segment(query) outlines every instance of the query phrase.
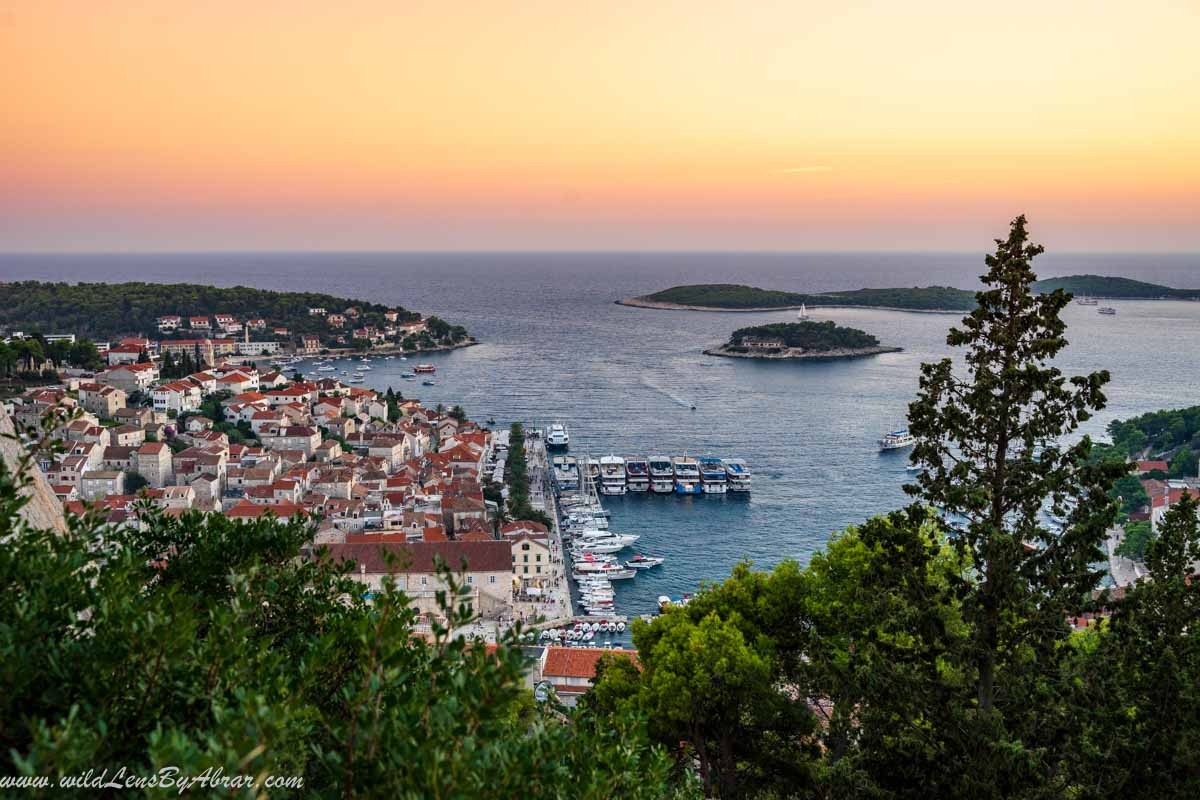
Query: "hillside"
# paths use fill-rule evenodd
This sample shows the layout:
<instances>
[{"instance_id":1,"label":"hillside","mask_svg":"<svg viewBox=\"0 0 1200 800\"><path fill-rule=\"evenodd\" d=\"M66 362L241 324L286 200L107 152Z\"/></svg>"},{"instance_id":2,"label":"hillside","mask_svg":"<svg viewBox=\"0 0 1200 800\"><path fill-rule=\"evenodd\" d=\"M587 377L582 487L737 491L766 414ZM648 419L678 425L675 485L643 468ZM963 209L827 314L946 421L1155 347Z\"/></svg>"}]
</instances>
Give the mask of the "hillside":
<instances>
[{"instance_id":1,"label":"hillside","mask_svg":"<svg viewBox=\"0 0 1200 800\"><path fill-rule=\"evenodd\" d=\"M1060 288L1078 297L1086 296L1119 299L1200 299L1200 289L1179 289L1122 277L1093 275L1087 274L1042 279L1033 284L1035 290L1046 294Z\"/></svg>"},{"instance_id":2,"label":"hillside","mask_svg":"<svg viewBox=\"0 0 1200 800\"><path fill-rule=\"evenodd\" d=\"M324 341L340 335L351 336L354 327L385 328L389 323L384 314L390 310L396 312L396 324L421 320L420 313L377 303L313 292L279 292L240 286L224 288L194 284L162 284L139 282L77 284L23 281L0 285L5 301L0 307L0 330L19 330L28 333L70 333L97 340L107 340L123 335L158 335L158 317L176 315L184 318L228 314L243 322L249 319L264 319L267 332L275 328L286 328L292 340L304 335L318 335ZM467 339L465 330L430 317L428 346L450 344ZM331 325L325 316L309 314L311 308L325 308L331 315L356 307L359 316L347 320L343 331ZM197 336L184 325L174 336Z\"/></svg>"},{"instance_id":3,"label":"hillside","mask_svg":"<svg viewBox=\"0 0 1200 800\"><path fill-rule=\"evenodd\" d=\"M903 288L863 289L821 293L801 293L772 290L737 284L702 284L677 286L648 295L617 301L625 305L654 308L684 308L698 310L754 310L794 308L803 304L810 307L835 306L875 307L917 311L968 311L975 306L975 292L941 286Z\"/></svg>"},{"instance_id":4,"label":"hillside","mask_svg":"<svg viewBox=\"0 0 1200 800\"><path fill-rule=\"evenodd\" d=\"M854 328L837 326L832 322L807 322L781 323L743 328L734 331L727 343L719 348L707 351L706 354L748 358L791 359L851 358L896 351L900 348L882 346L875 336Z\"/></svg>"}]
</instances>

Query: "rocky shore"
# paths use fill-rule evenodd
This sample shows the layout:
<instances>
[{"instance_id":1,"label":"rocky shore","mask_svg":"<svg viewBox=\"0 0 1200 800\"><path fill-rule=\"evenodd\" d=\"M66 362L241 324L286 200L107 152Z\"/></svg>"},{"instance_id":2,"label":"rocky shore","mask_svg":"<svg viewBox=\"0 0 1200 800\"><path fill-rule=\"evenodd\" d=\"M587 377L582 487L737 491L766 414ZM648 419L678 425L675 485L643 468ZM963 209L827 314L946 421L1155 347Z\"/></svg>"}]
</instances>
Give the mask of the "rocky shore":
<instances>
[{"instance_id":1,"label":"rocky shore","mask_svg":"<svg viewBox=\"0 0 1200 800\"><path fill-rule=\"evenodd\" d=\"M879 346L864 348L844 348L820 351L806 350L802 348L789 348L784 350L771 352L757 351L734 351L723 346L702 351L707 355L735 358L766 360L829 360L861 358L885 353L900 352L904 349L900 347Z\"/></svg>"}]
</instances>

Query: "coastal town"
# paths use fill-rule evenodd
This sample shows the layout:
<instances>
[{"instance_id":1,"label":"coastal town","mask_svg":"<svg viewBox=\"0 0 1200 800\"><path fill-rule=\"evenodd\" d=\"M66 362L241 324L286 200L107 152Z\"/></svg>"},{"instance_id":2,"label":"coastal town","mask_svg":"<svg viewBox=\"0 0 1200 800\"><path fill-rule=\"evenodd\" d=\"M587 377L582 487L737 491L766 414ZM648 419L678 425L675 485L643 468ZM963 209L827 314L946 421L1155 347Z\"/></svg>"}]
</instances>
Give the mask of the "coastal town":
<instances>
[{"instance_id":1,"label":"coastal town","mask_svg":"<svg viewBox=\"0 0 1200 800\"><path fill-rule=\"evenodd\" d=\"M469 419L462 408L426 407L417 399L355 385L332 374L285 374L285 367L333 342L305 337L290 351L248 338L261 321L218 315L211 319L167 317L158 321L163 332L194 331L188 338L125 337L96 347L105 362L99 370L45 367L40 376L56 376L5 401L4 408L28 446L38 448L38 465L67 515L90 516L109 526L139 526L147 515L220 514L231 520L253 522L266 516L310 522L312 535L306 554L345 562L368 598L391 580L420 615L415 630L428 634L444 617L438 596L448 588L443 569L454 571L476 618L458 634L495 642L516 622L527 627L533 653L528 682L553 687L561 701L570 703L589 686L602 652L627 652L612 640L592 644L593 633L616 632L617 621L575 618L546 447L537 433L492 429ZM520 473L508 462L513 431L522 437ZM408 323L403 336L420 335L421 323ZM372 329L351 332L355 339L373 337ZM532 482L525 490L527 449ZM241 341L219 335L241 333Z\"/></svg>"}]
</instances>

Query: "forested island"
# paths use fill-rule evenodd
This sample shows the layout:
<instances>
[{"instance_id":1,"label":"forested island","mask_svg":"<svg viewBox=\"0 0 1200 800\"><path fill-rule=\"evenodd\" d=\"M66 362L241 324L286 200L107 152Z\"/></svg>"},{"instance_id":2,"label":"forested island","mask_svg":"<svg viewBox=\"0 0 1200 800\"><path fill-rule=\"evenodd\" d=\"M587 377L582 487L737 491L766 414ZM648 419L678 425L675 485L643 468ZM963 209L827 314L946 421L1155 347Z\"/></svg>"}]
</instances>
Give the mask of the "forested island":
<instances>
[{"instance_id":1,"label":"forested island","mask_svg":"<svg viewBox=\"0 0 1200 800\"><path fill-rule=\"evenodd\" d=\"M904 288L863 289L821 293L801 293L771 290L736 284L701 284L672 287L649 295L618 300L618 304L644 308L726 311L754 311L798 308L802 305L814 307L868 307L915 311L970 311L975 305L975 292L940 286Z\"/></svg>"},{"instance_id":2,"label":"forested island","mask_svg":"<svg viewBox=\"0 0 1200 800\"><path fill-rule=\"evenodd\" d=\"M56 282L20 281L0 285L5 302L0 305L0 330L34 333L66 333L101 341L125 335L147 335L155 331L165 338L193 338L211 331L213 335L241 335L242 326L254 329L253 338L298 340L304 336L317 336L325 346L352 345L356 331L396 329L392 338L410 350L450 346L470 340L465 329L432 316L423 321L420 313L405 308L314 292L281 292L241 286L219 287L195 284L163 284L143 282L69 284ZM232 329L222 330L216 315L228 316L238 324ZM194 317L206 320L202 332L188 322ZM165 326L163 319L178 316L176 323Z\"/></svg>"},{"instance_id":3,"label":"forested island","mask_svg":"<svg viewBox=\"0 0 1200 800\"><path fill-rule=\"evenodd\" d=\"M877 337L857 329L837 326L832 321L820 322L805 321L794 323L780 323L742 328L733 332L729 341L721 347L704 351L710 355L749 358L803 360L853 358L898 351L902 348L881 346Z\"/></svg>"},{"instance_id":4,"label":"forested island","mask_svg":"<svg viewBox=\"0 0 1200 800\"><path fill-rule=\"evenodd\" d=\"M1086 274L1042 279L1033 284L1034 290L1040 293L1048 293L1060 288L1077 297L1090 297L1120 299L1160 299L1193 300L1200 299L1200 289L1179 289L1123 277Z\"/></svg>"}]
</instances>

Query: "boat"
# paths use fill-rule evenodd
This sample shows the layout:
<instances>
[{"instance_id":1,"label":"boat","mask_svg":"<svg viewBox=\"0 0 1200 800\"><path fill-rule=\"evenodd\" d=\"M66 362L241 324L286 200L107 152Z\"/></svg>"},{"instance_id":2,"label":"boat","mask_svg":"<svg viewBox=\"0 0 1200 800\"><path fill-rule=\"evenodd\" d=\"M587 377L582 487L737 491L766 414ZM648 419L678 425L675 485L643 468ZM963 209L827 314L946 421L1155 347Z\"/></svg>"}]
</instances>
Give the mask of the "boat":
<instances>
[{"instance_id":1,"label":"boat","mask_svg":"<svg viewBox=\"0 0 1200 800\"><path fill-rule=\"evenodd\" d=\"M1094 306L1098 305L1098 301L1096 298L1088 296L1082 296L1076 299L1076 303L1079 305L1088 306Z\"/></svg>"},{"instance_id":2,"label":"boat","mask_svg":"<svg viewBox=\"0 0 1200 800\"><path fill-rule=\"evenodd\" d=\"M422 385L425 386L433 386L435 385L435 381L426 379L428 380L426 380L422 381Z\"/></svg>"},{"instance_id":3,"label":"boat","mask_svg":"<svg viewBox=\"0 0 1200 800\"><path fill-rule=\"evenodd\" d=\"M702 492L706 494L725 494L727 490L727 479L725 467L720 458L712 457L703 457L699 459L700 483Z\"/></svg>"},{"instance_id":4,"label":"boat","mask_svg":"<svg viewBox=\"0 0 1200 800\"><path fill-rule=\"evenodd\" d=\"M549 432L546 437L546 443L549 448L560 449L566 449L569 445L569 435L565 426L560 423L555 423L550 426Z\"/></svg>"},{"instance_id":5,"label":"boat","mask_svg":"<svg viewBox=\"0 0 1200 800\"><path fill-rule=\"evenodd\" d=\"M317 371L322 372L332 372L336 371L336 368L332 366L322 366L318 367Z\"/></svg>"},{"instance_id":6,"label":"boat","mask_svg":"<svg viewBox=\"0 0 1200 800\"><path fill-rule=\"evenodd\" d=\"M626 484L627 492L646 492L650 489L649 469L647 461L643 458L631 457L625 460Z\"/></svg>"},{"instance_id":7,"label":"boat","mask_svg":"<svg viewBox=\"0 0 1200 800\"><path fill-rule=\"evenodd\" d=\"M597 486L600 476L600 462L594 458L586 457L583 463L583 471L580 475L594 486Z\"/></svg>"},{"instance_id":8,"label":"boat","mask_svg":"<svg viewBox=\"0 0 1200 800\"><path fill-rule=\"evenodd\" d=\"M579 485L579 477L576 459L570 456L557 456L552 459L553 475L556 484L560 491L569 491L577 489Z\"/></svg>"},{"instance_id":9,"label":"boat","mask_svg":"<svg viewBox=\"0 0 1200 800\"><path fill-rule=\"evenodd\" d=\"M619 580L632 579L637 574L636 570L619 567L611 567L606 569L601 573L609 580ZM573 573L572 577L578 581L580 573ZM591 573L581 573L584 575Z\"/></svg>"},{"instance_id":10,"label":"boat","mask_svg":"<svg viewBox=\"0 0 1200 800\"><path fill-rule=\"evenodd\" d=\"M662 565L666 560L661 557L652 557L639 554L626 561L625 567L635 569L648 569Z\"/></svg>"},{"instance_id":11,"label":"boat","mask_svg":"<svg viewBox=\"0 0 1200 800\"><path fill-rule=\"evenodd\" d=\"M805 321L809 319L809 315L804 304L802 304L797 314L797 320Z\"/></svg>"},{"instance_id":12,"label":"boat","mask_svg":"<svg viewBox=\"0 0 1200 800\"><path fill-rule=\"evenodd\" d=\"M401 378L408 379L414 379L417 377L415 373L411 372L405 372L401 374Z\"/></svg>"},{"instance_id":13,"label":"boat","mask_svg":"<svg viewBox=\"0 0 1200 800\"><path fill-rule=\"evenodd\" d=\"M356 376L349 379L347 383L353 384L357 384L364 383L365 379L361 376Z\"/></svg>"},{"instance_id":14,"label":"boat","mask_svg":"<svg viewBox=\"0 0 1200 800\"><path fill-rule=\"evenodd\" d=\"M372 370L373 368L368 364L364 364L366 363L360 365L358 369L361 370Z\"/></svg>"},{"instance_id":15,"label":"boat","mask_svg":"<svg viewBox=\"0 0 1200 800\"><path fill-rule=\"evenodd\" d=\"M648 461L648 468L650 484L650 490L655 493L666 494L674 492L674 469L670 458L663 456L651 456Z\"/></svg>"},{"instance_id":16,"label":"boat","mask_svg":"<svg viewBox=\"0 0 1200 800\"><path fill-rule=\"evenodd\" d=\"M737 492L750 492L751 478L751 472L745 461L739 458L724 459L724 463L728 491Z\"/></svg>"},{"instance_id":17,"label":"boat","mask_svg":"<svg viewBox=\"0 0 1200 800\"><path fill-rule=\"evenodd\" d=\"M880 451L886 451L903 449L912 446L916 443L916 438L906 429L900 429L886 434L878 441Z\"/></svg>"},{"instance_id":18,"label":"boat","mask_svg":"<svg viewBox=\"0 0 1200 800\"><path fill-rule=\"evenodd\" d=\"M625 461L621 456L610 455L599 459L601 480L600 487L600 493L606 495L624 495L626 491Z\"/></svg>"},{"instance_id":19,"label":"boat","mask_svg":"<svg viewBox=\"0 0 1200 800\"><path fill-rule=\"evenodd\" d=\"M672 458L674 470L674 490L676 494L689 495L702 493L698 463L695 458L684 456Z\"/></svg>"},{"instance_id":20,"label":"boat","mask_svg":"<svg viewBox=\"0 0 1200 800\"><path fill-rule=\"evenodd\" d=\"M1102 315L1116 315L1117 312L1115 308L1111 307L1102 307L1098 309L1098 313Z\"/></svg>"},{"instance_id":21,"label":"boat","mask_svg":"<svg viewBox=\"0 0 1200 800\"><path fill-rule=\"evenodd\" d=\"M414 372L419 373L432 373L436 372L436 367L431 364L419 364L414 367Z\"/></svg>"}]
</instances>

